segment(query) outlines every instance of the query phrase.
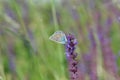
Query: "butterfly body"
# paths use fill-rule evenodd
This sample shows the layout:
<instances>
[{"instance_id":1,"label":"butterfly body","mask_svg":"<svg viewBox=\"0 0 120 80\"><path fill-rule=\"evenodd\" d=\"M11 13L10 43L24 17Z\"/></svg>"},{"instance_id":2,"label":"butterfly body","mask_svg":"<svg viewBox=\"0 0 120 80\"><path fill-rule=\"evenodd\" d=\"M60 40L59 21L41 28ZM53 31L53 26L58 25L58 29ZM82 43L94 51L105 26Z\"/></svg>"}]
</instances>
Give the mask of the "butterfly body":
<instances>
[{"instance_id":1,"label":"butterfly body","mask_svg":"<svg viewBox=\"0 0 120 80\"><path fill-rule=\"evenodd\" d=\"M51 35L49 39L56 42L61 44L65 44L67 41L67 39L65 35L62 31L56 31L52 36Z\"/></svg>"}]
</instances>

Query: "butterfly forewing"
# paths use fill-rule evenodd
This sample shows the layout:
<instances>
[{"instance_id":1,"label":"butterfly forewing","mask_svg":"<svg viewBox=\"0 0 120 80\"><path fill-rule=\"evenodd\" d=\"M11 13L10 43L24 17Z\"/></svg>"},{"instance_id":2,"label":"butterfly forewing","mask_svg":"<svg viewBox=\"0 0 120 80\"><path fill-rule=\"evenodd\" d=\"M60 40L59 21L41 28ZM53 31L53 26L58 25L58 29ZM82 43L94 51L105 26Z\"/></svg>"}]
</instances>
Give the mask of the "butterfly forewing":
<instances>
[{"instance_id":1,"label":"butterfly forewing","mask_svg":"<svg viewBox=\"0 0 120 80\"><path fill-rule=\"evenodd\" d=\"M56 31L52 36L51 35L49 39L56 42L63 44L65 44L67 40L65 34L61 31Z\"/></svg>"}]
</instances>

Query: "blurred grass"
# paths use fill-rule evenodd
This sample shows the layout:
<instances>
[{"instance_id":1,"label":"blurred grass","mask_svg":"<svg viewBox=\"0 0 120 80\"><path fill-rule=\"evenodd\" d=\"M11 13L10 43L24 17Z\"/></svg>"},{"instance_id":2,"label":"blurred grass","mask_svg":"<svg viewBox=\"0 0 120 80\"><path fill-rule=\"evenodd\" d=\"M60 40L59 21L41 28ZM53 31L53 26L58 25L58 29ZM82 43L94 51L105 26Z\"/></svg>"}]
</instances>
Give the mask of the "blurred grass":
<instances>
[{"instance_id":1,"label":"blurred grass","mask_svg":"<svg viewBox=\"0 0 120 80\"><path fill-rule=\"evenodd\" d=\"M49 40L49 36L54 32L58 30L62 30L66 33L71 32L69 33L74 33L77 38L79 39L78 42L79 42L78 46L79 48L77 52L81 50L81 53L86 53L88 49L85 47L89 47L87 27L89 26L88 23L92 24L96 24L92 18L93 18L92 12L88 12L87 6L83 5L77 6L76 10L77 14L73 14L69 11L69 7L71 10L72 2L71 5L67 4L66 3L67 8L63 6L63 7L58 3L57 2L56 4L54 0L49 1L51 2L43 5L40 2L40 0L38 2L41 4L37 4L30 0L31 1L23 0L13 0L7 1L1 1L0 4L0 75L3 76L4 80L68 80L67 61L66 63L65 55L64 46L53 42ZM119 52L120 46L118 45L120 40L119 33L120 28L119 27L119 23L114 22L111 33L112 41L112 47L113 51L117 54ZM8 55L11 55L9 50L7 49L11 46L14 52L11 54L15 56L15 63L16 72L14 73L10 68ZM106 20L103 18L107 18L108 13L106 9L104 11L103 7L101 10L102 18L103 23ZM56 13L60 13L60 23L57 19ZM74 18L74 15L78 15L79 19ZM120 65L120 60L118 60L118 64ZM12 42L12 46L8 44ZM96 5L97 3L99 4L101 2L97 2ZM8 12L5 11L8 10ZM18 27L15 26L17 25Z\"/></svg>"}]
</instances>

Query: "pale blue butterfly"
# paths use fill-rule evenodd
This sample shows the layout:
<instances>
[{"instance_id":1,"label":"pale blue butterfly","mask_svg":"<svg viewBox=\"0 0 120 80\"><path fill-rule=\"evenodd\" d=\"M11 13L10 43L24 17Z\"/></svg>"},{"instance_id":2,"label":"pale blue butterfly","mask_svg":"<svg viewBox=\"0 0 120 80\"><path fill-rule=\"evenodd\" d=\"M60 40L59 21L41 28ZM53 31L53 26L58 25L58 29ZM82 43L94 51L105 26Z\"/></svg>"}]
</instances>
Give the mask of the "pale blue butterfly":
<instances>
[{"instance_id":1,"label":"pale blue butterfly","mask_svg":"<svg viewBox=\"0 0 120 80\"><path fill-rule=\"evenodd\" d=\"M65 44L67 41L66 34L65 36L64 32L60 31L56 31L52 36L51 35L49 39L56 42L61 44Z\"/></svg>"}]
</instances>

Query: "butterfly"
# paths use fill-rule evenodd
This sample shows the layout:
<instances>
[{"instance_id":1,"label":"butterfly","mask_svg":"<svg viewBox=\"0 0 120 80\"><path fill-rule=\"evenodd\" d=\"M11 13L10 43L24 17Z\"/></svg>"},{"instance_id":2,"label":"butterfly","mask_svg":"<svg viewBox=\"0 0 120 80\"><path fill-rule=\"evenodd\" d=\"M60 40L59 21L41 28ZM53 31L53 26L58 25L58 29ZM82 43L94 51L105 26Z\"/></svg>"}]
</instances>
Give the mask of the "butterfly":
<instances>
[{"instance_id":1,"label":"butterfly","mask_svg":"<svg viewBox=\"0 0 120 80\"><path fill-rule=\"evenodd\" d=\"M53 32L55 33L49 37L49 39L56 42L61 44L65 44L67 41L67 39L65 33L61 31L55 31L57 32Z\"/></svg>"}]
</instances>

